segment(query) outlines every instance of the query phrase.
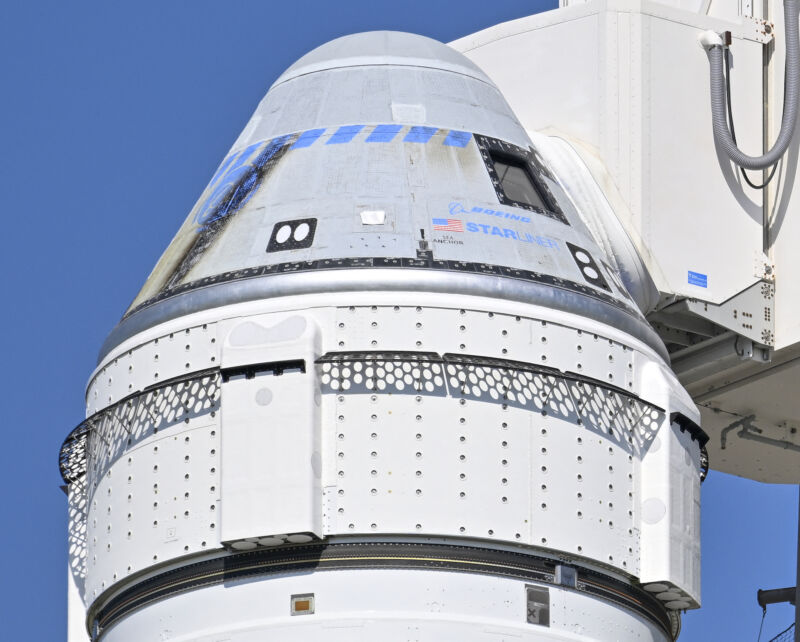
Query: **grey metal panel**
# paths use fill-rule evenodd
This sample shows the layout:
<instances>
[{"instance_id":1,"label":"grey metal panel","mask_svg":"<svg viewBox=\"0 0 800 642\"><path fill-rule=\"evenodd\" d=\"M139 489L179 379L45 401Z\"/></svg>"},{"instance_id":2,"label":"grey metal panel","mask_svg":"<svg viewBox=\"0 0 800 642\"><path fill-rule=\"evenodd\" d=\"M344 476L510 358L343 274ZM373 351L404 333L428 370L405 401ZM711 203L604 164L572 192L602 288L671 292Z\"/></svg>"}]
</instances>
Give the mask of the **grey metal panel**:
<instances>
[{"instance_id":1,"label":"grey metal panel","mask_svg":"<svg viewBox=\"0 0 800 642\"><path fill-rule=\"evenodd\" d=\"M332 290L370 289L448 291L494 296L555 307L624 327L660 351L661 346L613 274L597 275L612 268L499 91L473 63L444 44L409 34L383 32L346 37L320 47L297 63L272 86L127 312L131 316L109 337L103 352L110 350L116 339L180 313L253 298ZM344 273L316 274L309 270L295 277L275 276L286 265L301 262L352 260L360 257L476 263L540 274L539 284L439 271ZM494 152L522 157L545 199L547 212L505 198L492 158ZM269 278L238 283L222 275L256 276L246 271L272 267ZM379 212L383 222L376 226L361 219L361 212ZM568 249L570 243L590 256L582 265ZM310 227L302 239L291 237L303 221ZM570 293L559 287L563 283L577 284ZM162 299L181 293L171 304ZM214 283L195 292L182 291Z\"/></svg>"}]
</instances>

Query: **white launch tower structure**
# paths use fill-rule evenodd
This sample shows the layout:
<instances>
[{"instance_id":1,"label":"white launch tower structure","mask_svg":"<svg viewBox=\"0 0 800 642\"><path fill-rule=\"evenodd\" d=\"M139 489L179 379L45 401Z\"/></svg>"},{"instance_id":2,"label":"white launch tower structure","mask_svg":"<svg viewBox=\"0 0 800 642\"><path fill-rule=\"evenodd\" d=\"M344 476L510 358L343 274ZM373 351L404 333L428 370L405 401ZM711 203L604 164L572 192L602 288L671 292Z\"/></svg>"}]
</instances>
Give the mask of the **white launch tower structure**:
<instances>
[{"instance_id":1,"label":"white launch tower structure","mask_svg":"<svg viewBox=\"0 0 800 642\"><path fill-rule=\"evenodd\" d=\"M800 322L798 148L797 3L793 0L563 0L561 8L487 29L447 45L420 36L378 31L339 38L308 53L275 81L103 349L86 391L86 419L67 436L59 456L70 510L69 642L194 641L202 642L405 640L675 640L680 632L680 612L700 607L700 485L709 467L771 483L800 483Z\"/></svg>"}]
</instances>

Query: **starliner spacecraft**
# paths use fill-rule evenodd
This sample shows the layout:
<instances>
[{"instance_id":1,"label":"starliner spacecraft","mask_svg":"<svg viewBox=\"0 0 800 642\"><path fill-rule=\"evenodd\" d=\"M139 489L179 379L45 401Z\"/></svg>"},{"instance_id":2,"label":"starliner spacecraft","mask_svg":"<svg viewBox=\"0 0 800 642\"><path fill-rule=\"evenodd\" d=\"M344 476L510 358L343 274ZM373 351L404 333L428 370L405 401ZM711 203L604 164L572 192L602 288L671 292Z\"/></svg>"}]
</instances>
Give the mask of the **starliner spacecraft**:
<instances>
[{"instance_id":1,"label":"starliner spacecraft","mask_svg":"<svg viewBox=\"0 0 800 642\"><path fill-rule=\"evenodd\" d=\"M798 99L797 2L563 0L561 9L497 26L447 45L415 34L373 31L339 38L307 53L274 82L100 353L86 390L86 418L65 439L58 459L69 497L69 641L295 641L675 640L682 611L700 607L699 489L709 466L767 482L800 483L800 400L789 392L800 366L796 240L799 234L796 115Z\"/></svg>"}]
</instances>

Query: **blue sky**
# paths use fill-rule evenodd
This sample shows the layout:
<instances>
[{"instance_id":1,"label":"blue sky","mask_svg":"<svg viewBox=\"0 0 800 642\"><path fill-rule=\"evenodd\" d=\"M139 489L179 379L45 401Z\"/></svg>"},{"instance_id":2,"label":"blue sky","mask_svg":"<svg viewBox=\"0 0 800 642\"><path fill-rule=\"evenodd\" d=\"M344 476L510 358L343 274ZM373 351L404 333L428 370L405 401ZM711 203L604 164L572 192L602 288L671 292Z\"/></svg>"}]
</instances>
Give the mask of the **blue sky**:
<instances>
[{"instance_id":1,"label":"blue sky","mask_svg":"<svg viewBox=\"0 0 800 642\"><path fill-rule=\"evenodd\" d=\"M287 3L236 1L43 2L6 2L0 14L0 182L5 239L0 257L5 312L2 316L4 413L6 445L0 452L0 470L7 493L3 506L4 581L0 585L3 640L65 640L66 612L66 503L57 469L57 452L63 438L83 416L82 393L104 337L116 323L272 81L298 57L323 42L348 33L379 28L412 31L446 41L556 4L537 0L462 1L408 0L404 3L295 1ZM682 641L756 640L761 614L755 600L756 589L795 585L797 488L766 486L712 472L703 489L703 610L685 616ZM787 626L794 616L790 607L770 607L763 639Z\"/></svg>"}]
</instances>

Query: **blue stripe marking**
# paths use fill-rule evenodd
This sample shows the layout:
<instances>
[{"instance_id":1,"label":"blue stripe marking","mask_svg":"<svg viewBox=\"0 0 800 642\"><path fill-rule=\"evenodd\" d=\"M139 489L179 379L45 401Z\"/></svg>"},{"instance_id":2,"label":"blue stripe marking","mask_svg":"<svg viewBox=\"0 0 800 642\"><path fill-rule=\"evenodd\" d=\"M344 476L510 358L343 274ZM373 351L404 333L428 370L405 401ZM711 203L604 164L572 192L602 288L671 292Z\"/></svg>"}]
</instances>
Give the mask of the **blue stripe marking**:
<instances>
[{"instance_id":1,"label":"blue stripe marking","mask_svg":"<svg viewBox=\"0 0 800 642\"><path fill-rule=\"evenodd\" d=\"M364 125L349 125L340 127L337 130L331 137L326 144L330 145L333 144L339 144L351 142L354 137L364 128Z\"/></svg>"},{"instance_id":2,"label":"blue stripe marking","mask_svg":"<svg viewBox=\"0 0 800 642\"><path fill-rule=\"evenodd\" d=\"M306 148L313 144L326 130L322 128L320 129L314 129L303 132L298 138L296 142L289 148L291 149Z\"/></svg>"},{"instance_id":3,"label":"blue stripe marking","mask_svg":"<svg viewBox=\"0 0 800 642\"><path fill-rule=\"evenodd\" d=\"M402 128L402 125L388 124L384 124L376 126L371 134L366 138L366 142L370 143L375 142L391 142Z\"/></svg>"},{"instance_id":4,"label":"blue stripe marking","mask_svg":"<svg viewBox=\"0 0 800 642\"><path fill-rule=\"evenodd\" d=\"M447 219L439 218L433 218L431 222L435 225L447 225L448 223Z\"/></svg>"},{"instance_id":5,"label":"blue stripe marking","mask_svg":"<svg viewBox=\"0 0 800 642\"><path fill-rule=\"evenodd\" d=\"M229 156L224 160L215 173L209 182L208 186L213 186L216 182L218 178L222 176L226 172L228 167L231 163L236 157L235 153Z\"/></svg>"},{"instance_id":6,"label":"blue stripe marking","mask_svg":"<svg viewBox=\"0 0 800 642\"><path fill-rule=\"evenodd\" d=\"M410 128L410 130L403 140L404 142L427 143L437 131L437 128L421 126L415 126Z\"/></svg>"},{"instance_id":7,"label":"blue stripe marking","mask_svg":"<svg viewBox=\"0 0 800 642\"><path fill-rule=\"evenodd\" d=\"M449 146L464 147L468 144L472 137L472 133L468 132L456 130L450 130L447 136L443 142L443 144Z\"/></svg>"},{"instance_id":8,"label":"blue stripe marking","mask_svg":"<svg viewBox=\"0 0 800 642\"><path fill-rule=\"evenodd\" d=\"M708 286L708 278L706 274L699 273L691 271L688 271L688 282L689 284L705 288L709 287Z\"/></svg>"}]
</instances>

